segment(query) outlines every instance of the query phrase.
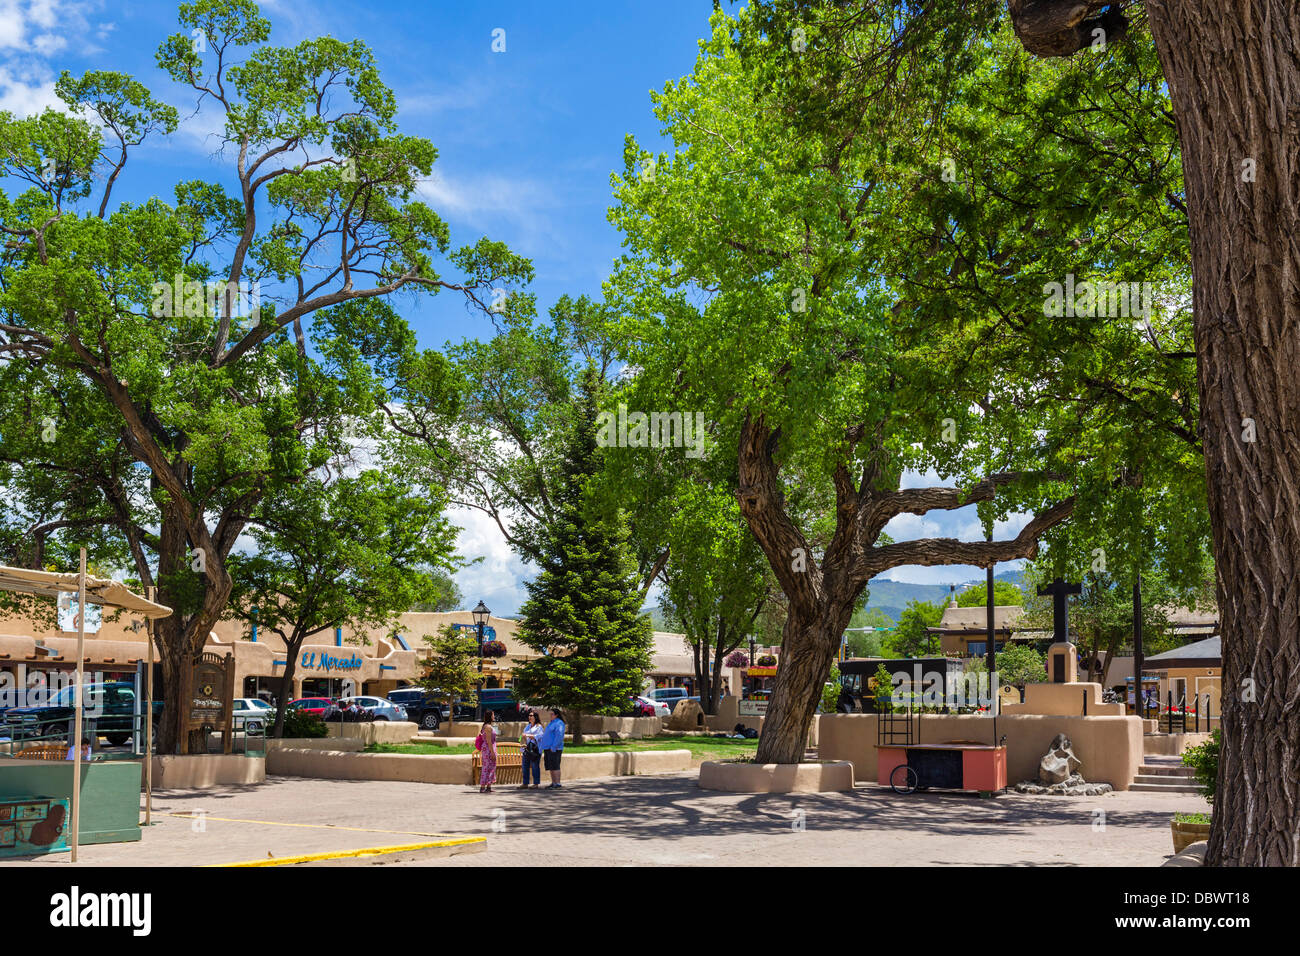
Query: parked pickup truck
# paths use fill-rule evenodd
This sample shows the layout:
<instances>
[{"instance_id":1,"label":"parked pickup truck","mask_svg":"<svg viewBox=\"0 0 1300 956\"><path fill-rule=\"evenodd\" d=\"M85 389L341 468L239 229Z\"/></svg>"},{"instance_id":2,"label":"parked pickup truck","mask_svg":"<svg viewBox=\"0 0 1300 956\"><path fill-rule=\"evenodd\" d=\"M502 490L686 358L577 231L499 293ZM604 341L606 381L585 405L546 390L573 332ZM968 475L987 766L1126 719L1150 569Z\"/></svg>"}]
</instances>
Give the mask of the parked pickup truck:
<instances>
[{"instance_id":1,"label":"parked pickup truck","mask_svg":"<svg viewBox=\"0 0 1300 956\"><path fill-rule=\"evenodd\" d=\"M83 719L94 720L97 735L105 736L111 745L118 746L128 743L132 736L136 703L135 689L131 682L115 681L83 685ZM16 741L40 737L58 737L66 739L69 725L74 716L74 687L65 687L56 692L46 704L39 706L15 707L6 710L0 728L0 736L6 736ZM161 701L153 701L154 721L159 721L163 705Z\"/></svg>"}]
</instances>

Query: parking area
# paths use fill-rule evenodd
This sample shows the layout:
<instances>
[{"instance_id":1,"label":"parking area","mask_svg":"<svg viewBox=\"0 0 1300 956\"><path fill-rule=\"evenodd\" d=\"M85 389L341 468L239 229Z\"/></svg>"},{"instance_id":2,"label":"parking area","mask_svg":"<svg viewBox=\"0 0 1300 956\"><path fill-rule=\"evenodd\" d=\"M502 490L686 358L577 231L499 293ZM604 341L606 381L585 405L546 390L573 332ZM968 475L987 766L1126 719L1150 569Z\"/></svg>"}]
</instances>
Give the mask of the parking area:
<instances>
[{"instance_id":1,"label":"parking area","mask_svg":"<svg viewBox=\"0 0 1300 956\"><path fill-rule=\"evenodd\" d=\"M1082 799L1004 794L990 800L956 793L896 794L869 784L844 793L796 795L748 795L700 791L692 772L576 781L557 791L502 789L484 796L468 786L272 777L265 785L155 794L155 823L138 843L83 847L82 859L87 865L175 866L288 860L331 852L330 863L449 866L524 865L935 865L1158 866L1173 854L1169 821L1174 812L1205 812L1209 805L1199 796L1127 792ZM363 857L336 856L368 848L404 846L475 837L477 842L416 853ZM44 865L65 865L66 854L45 859Z\"/></svg>"}]
</instances>

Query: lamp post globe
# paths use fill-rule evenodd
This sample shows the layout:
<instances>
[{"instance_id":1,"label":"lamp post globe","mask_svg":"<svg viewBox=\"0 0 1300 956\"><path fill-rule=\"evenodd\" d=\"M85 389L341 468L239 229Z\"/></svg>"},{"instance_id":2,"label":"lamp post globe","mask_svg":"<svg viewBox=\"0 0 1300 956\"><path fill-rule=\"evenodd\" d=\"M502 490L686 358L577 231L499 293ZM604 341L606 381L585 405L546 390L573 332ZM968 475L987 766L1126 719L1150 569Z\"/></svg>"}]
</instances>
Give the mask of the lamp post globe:
<instances>
[{"instance_id":1,"label":"lamp post globe","mask_svg":"<svg viewBox=\"0 0 1300 956\"><path fill-rule=\"evenodd\" d=\"M483 720L483 711L481 699L481 694L483 687L483 647L485 632L485 627L491 613L481 599L471 613L476 628L478 647L478 668L479 678L477 684L476 707L479 721Z\"/></svg>"}]
</instances>

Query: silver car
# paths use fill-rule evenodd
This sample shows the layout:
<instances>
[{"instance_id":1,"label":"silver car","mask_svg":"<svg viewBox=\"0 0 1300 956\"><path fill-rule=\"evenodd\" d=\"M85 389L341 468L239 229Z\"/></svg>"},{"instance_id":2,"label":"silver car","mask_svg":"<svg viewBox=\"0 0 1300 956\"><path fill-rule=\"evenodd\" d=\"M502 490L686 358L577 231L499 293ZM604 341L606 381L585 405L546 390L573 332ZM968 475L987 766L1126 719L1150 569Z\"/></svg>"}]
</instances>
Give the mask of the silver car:
<instances>
[{"instance_id":1,"label":"silver car","mask_svg":"<svg viewBox=\"0 0 1300 956\"><path fill-rule=\"evenodd\" d=\"M349 703L354 703L372 715L375 720L394 721L407 721L407 714L405 708L385 698L364 695L340 698L335 705L341 709Z\"/></svg>"},{"instance_id":2,"label":"silver car","mask_svg":"<svg viewBox=\"0 0 1300 956\"><path fill-rule=\"evenodd\" d=\"M258 698L234 698L232 708L232 724L237 729L243 729L250 733L256 734L260 733L274 722L275 710L271 705Z\"/></svg>"}]
</instances>

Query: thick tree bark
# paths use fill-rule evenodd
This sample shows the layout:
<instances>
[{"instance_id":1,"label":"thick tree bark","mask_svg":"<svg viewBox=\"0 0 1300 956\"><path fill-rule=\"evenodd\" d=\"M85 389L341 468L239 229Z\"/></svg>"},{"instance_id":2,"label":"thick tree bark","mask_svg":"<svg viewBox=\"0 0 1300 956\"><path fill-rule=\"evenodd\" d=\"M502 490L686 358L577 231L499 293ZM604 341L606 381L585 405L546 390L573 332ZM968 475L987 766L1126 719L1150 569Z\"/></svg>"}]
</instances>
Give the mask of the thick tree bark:
<instances>
[{"instance_id":1,"label":"thick tree bark","mask_svg":"<svg viewBox=\"0 0 1300 956\"><path fill-rule=\"evenodd\" d=\"M232 582L224 565L224 554L211 547L205 550L205 572L192 570L189 542L200 535L191 531L184 519L165 509L159 535L158 553L159 567L157 600L168 607L179 608L184 605L185 595L170 590L179 576L189 574L202 575L203 594L200 606L195 613L186 616L178 611L155 622L155 632L163 668L165 690L162 716L156 727L157 753L164 754L184 752L207 742L201 732L192 732L182 748L182 728L189 698L189 680L194 657L202 651L209 634L225 607L232 589ZM204 525L201 532L205 538L207 529Z\"/></svg>"},{"instance_id":2,"label":"thick tree bark","mask_svg":"<svg viewBox=\"0 0 1300 956\"><path fill-rule=\"evenodd\" d=\"M1300 865L1300 590L1294 585L1300 573L1300 389L1296 378L1300 363L1300 8L1291 0L1147 0L1148 18L1172 96L1180 136L1190 222L1199 387L1223 649L1223 747L1207 861L1211 865Z\"/></svg>"}]
</instances>

